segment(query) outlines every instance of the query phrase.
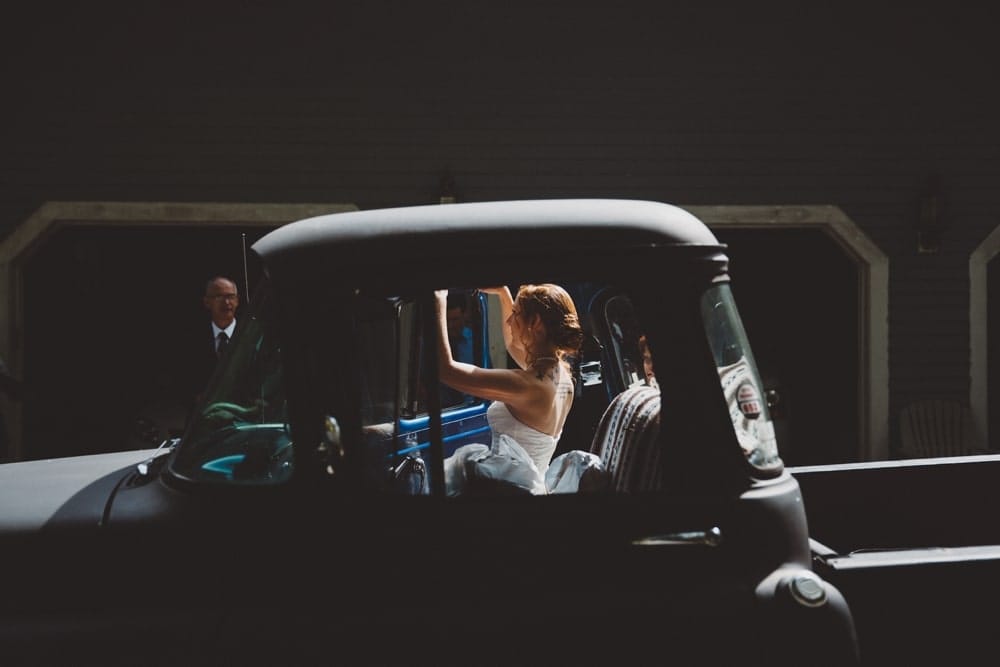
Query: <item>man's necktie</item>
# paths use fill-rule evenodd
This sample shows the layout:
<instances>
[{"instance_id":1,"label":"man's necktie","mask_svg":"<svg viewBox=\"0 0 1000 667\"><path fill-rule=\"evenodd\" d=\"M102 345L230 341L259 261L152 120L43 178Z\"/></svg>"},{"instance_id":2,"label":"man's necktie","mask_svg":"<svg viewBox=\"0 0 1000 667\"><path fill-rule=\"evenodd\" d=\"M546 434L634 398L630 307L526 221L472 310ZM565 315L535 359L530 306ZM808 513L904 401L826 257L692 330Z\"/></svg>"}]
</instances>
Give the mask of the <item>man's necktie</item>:
<instances>
[{"instance_id":1,"label":"man's necktie","mask_svg":"<svg viewBox=\"0 0 1000 667\"><path fill-rule=\"evenodd\" d=\"M223 331L218 334L217 357L222 357L226 348L228 347L229 338L226 333Z\"/></svg>"}]
</instances>

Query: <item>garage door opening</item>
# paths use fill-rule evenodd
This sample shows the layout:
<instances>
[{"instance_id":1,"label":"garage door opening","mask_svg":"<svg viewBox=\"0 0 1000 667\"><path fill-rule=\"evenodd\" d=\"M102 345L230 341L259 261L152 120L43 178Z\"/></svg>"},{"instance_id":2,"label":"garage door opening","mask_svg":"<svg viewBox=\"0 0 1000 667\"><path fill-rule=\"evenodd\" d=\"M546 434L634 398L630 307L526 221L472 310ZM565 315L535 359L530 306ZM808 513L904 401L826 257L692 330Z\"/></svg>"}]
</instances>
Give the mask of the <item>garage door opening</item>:
<instances>
[{"instance_id":1,"label":"garage door opening","mask_svg":"<svg viewBox=\"0 0 1000 667\"><path fill-rule=\"evenodd\" d=\"M23 410L23 440L31 445L31 458L98 453L160 444L153 433L144 441L136 418L157 406L172 423L183 422L175 374L186 362L180 355L190 351L191 332L209 325L202 303L205 281L217 274L229 276L238 283L246 307L242 246L244 233L248 247L270 228L140 227L71 227L59 229L23 267L24 325L25 335L23 373L35 391ZM260 268L251 254L248 258L246 275L252 288L260 278Z\"/></svg>"},{"instance_id":2,"label":"garage door opening","mask_svg":"<svg viewBox=\"0 0 1000 667\"><path fill-rule=\"evenodd\" d=\"M20 460L114 449L134 425L129 413L156 385L157 362L142 358L202 313L198 310L204 280L209 273L241 273L240 234L247 232L247 245L264 231L294 220L358 208L350 204L216 204L49 202L0 244L0 309L7 317L6 327L0 328L0 353L20 378L33 374L55 384L33 409L6 410L12 446L6 460ZM888 457L887 259L840 210L833 206L691 206L686 208L734 244L734 273L745 318L755 318L773 305L769 301L754 305L753 293L787 289L795 281L784 277L779 284L752 287L775 280L762 274L754 278L740 257L758 242L744 232L811 230L828 236L853 263L856 277L855 331L843 341L856 341L857 406L849 420L856 424L854 457L840 456L839 444L813 445L810 454L801 454L805 435L790 433L787 439L790 463L810 461L824 453L848 460L881 460ZM767 342L754 332L752 342L768 363L777 366L788 363L767 351ZM96 247L92 240L96 233L110 235ZM768 325L750 321L751 331L762 330ZM788 409L801 413L789 393ZM63 228L82 228L59 239ZM801 243L817 243L815 237L802 236ZM813 262L807 263L790 271L807 271Z\"/></svg>"},{"instance_id":3,"label":"garage door opening","mask_svg":"<svg viewBox=\"0 0 1000 667\"><path fill-rule=\"evenodd\" d=\"M810 465L856 461L859 424L858 278L856 265L830 237L818 229L717 230L719 240L728 244L734 295L738 302L765 388L774 403L772 408L781 456L787 465Z\"/></svg>"},{"instance_id":4,"label":"garage door opening","mask_svg":"<svg viewBox=\"0 0 1000 667\"><path fill-rule=\"evenodd\" d=\"M0 334L0 352L17 377L23 378L30 391L22 403L3 404L8 440L0 459L14 461L115 451L149 445L154 435L144 442L136 421L147 407L161 402L175 370L177 342L196 327L209 325L201 299L207 279L220 273L236 280L244 299L260 278L261 268L249 253L245 265L243 250L272 229L292 221L319 215L358 209L353 204L232 204L49 202L0 243L0 311L7 317Z\"/></svg>"},{"instance_id":5,"label":"garage door opening","mask_svg":"<svg viewBox=\"0 0 1000 667\"><path fill-rule=\"evenodd\" d=\"M790 431L785 439L791 465L804 465L889 459L888 294L888 258L840 208L828 205L684 206L713 229L719 239L733 242L734 290L744 284L739 294L742 317L766 320L752 323L751 342L774 368L775 381L798 376L807 388L787 395L786 413L789 421L782 426ZM794 321L796 309L813 309L808 316L816 318L810 334L839 344L822 354L835 354L849 370L837 369L835 385L820 388L824 401L816 400L819 383L802 368L786 369L785 352L768 350L772 344L756 333L776 326L775 307L784 321ZM837 423L836 436L818 437L810 447L804 444L809 435L790 421L794 410L797 422L810 417ZM820 267L833 272L829 293L811 295L802 289L810 284L821 292L825 281L817 274ZM795 339L787 344L798 347L798 354L809 354L814 346ZM837 316L820 308L821 298L836 306ZM838 414L851 395L856 405L844 415ZM820 407L828 396L836 409L830 411ZM773 232L792 234L787 237L760 236ZM787 334L776 330L771 337L780 340ZM846 432L852 422L855 429L852 439ZM853 375L857 384L848 388L848 379ZM771 243L782 245L777 253ZM807 401L804 415L801 401ZM851 350L855 358L846 358Z\"/></svg>"}]
</instances>

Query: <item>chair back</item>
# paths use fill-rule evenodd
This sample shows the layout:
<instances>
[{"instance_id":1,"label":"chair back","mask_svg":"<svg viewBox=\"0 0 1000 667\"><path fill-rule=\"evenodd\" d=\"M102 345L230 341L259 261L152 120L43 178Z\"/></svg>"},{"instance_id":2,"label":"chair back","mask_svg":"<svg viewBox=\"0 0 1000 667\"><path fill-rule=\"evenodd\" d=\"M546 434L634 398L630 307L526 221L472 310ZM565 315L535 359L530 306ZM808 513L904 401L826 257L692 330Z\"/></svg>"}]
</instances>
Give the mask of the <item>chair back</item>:
<instances>
[{"instance_id":1,"label":"chair back","mask_svg":"<svg viewBox=\"0 0 1000 667\"><path fill-rule=\"evenodd\" d=\"M624 391L613 399L606 410L596 431L590 451L598 455L611 476L610 489L620 492L634 492L658 490L663 487L659 447L657 442L660 423L660 392L658 388L638 385Z\"/></svg>"},{"instance_id":2,"label":"chair back","mask_svg":"<svg viewBox=\"0 0 1000 667\"><path fill-rule=\"evenodd\" d=\"M979 443L968 406L957 400L945 399L922 399L909 404L900 411L901 455L906 458L941 457L985 453L985 449Z\"/></svg>"}]
</instances>

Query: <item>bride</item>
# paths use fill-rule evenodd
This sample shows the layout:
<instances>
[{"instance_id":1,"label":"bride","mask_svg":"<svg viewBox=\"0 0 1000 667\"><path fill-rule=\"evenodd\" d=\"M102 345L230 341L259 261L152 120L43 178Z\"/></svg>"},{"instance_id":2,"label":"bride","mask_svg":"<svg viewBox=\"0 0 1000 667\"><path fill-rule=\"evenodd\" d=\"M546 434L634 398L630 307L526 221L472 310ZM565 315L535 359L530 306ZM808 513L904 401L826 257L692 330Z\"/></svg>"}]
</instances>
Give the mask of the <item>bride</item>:
<instances>
[{"instance_id":1,"label":"bride","mask_svg":"<svg viewBox=\"0 0 1000 667\"><path fill-rule=\"evenodd\" d=\"M566 290L554 284L522 285L515 299L507 287L481 288L480 292L496 295L499 299L505 324L503 331L507 352L519 367L512 369L489 369L453 360L448 338L446 316L447 290L436 291L437 338L440 381L458 391L492 401L486 413L493 433L492 449L496 450L503 435L506 445L512 439L530 458L542 479L547 470L573 401L574 382L567 356L577 354L583 339L583 333L574 303Z\"/></svg>"}]
</instances>

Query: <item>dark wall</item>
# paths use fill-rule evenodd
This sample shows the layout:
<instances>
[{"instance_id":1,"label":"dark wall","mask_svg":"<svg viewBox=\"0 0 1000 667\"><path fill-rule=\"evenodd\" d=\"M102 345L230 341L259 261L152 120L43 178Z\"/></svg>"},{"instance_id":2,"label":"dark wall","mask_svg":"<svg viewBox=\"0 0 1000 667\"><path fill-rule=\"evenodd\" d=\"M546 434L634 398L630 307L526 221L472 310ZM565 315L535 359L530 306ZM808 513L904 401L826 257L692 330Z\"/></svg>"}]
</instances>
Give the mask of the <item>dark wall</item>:
<instances>
[{"instance_id":1,"label":"dark wall","mask_svg":"<svg viewBox=\"0 0 1000 667\"><path fill-rule=\"evenodd\" d=\"M682 204L833 204L842 208L890 258L890 399L892 412L921 395L967 397L969 384L968 255L999 222L1000 140L995 7L961 8L942 2L892 8L851 2L805 7L796 3L611 3L555 1L500 3L470 0L438 3L352 2L289 5L279 13L264 3L175 5L158 10L125 4L15 9L3 27L0 228L9 232L46 200L352 202L363 208L437 202L442 173L451 172L459 200L584 196L637 197ZM914 227L921 188L935 173L940 179L946 228L937 254L917 254Z\"/></svg>"}]
</instances>

